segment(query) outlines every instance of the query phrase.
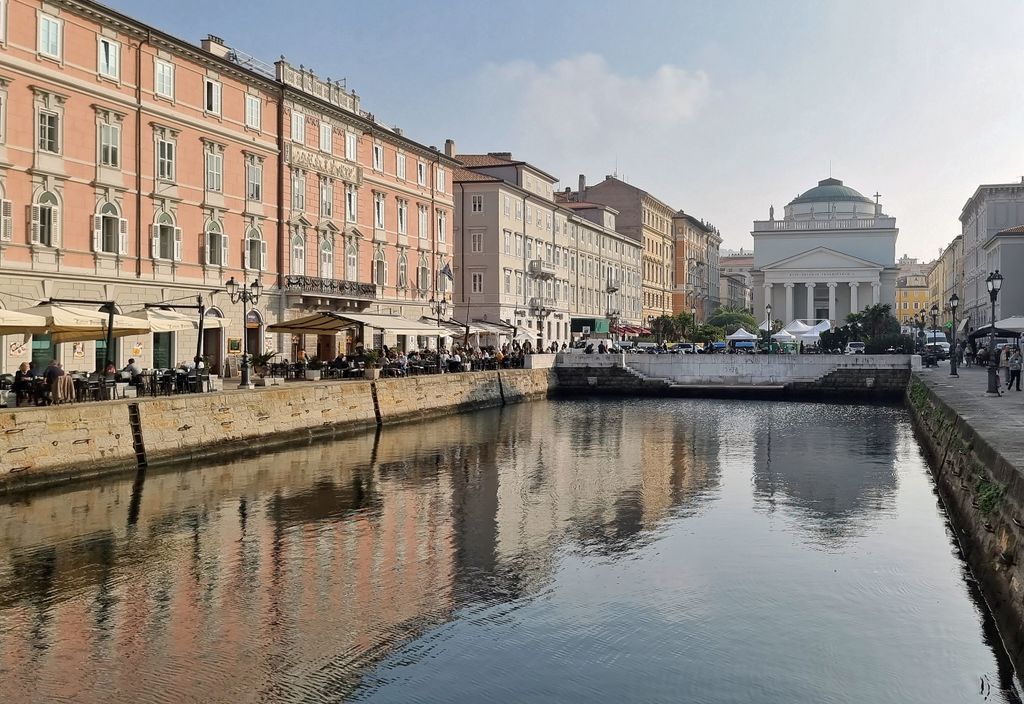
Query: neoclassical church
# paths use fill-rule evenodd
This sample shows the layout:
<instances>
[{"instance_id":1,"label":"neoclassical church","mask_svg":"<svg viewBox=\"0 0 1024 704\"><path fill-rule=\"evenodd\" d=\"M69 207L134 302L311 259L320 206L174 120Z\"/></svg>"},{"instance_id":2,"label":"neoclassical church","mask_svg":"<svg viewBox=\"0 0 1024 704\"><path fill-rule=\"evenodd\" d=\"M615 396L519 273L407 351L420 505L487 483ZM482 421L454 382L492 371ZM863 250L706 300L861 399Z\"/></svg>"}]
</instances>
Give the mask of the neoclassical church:
<instances>
[{"instance_id":1,"label":"neoclassical church","mask_svg":"<svg viewBox=\"0 0 1024 704\"><path fill-rule=\"evenodd\" d=\"M772 318L788 323L795 319L817 322L826 319L841 325L848 314L876 303L894 305L898 270L895 259L895 248L898 232L895 219L882 212L878 193L872 200L834 178L827 178L788 203L780 220L775 218L774 207L770 208L769 219L753 222L754 261L751 273L755 311L760 318L767 302L772 304Z\"/></svg>"}]
</instances>

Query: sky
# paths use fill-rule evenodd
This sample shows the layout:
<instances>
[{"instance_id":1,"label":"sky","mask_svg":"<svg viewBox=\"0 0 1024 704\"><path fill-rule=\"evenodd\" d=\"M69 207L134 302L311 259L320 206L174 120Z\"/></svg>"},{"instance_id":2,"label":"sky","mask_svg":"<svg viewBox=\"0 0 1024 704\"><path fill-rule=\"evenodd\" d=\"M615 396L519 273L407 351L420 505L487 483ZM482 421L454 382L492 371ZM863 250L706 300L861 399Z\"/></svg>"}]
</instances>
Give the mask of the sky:
<instances>
[{"instance_id":1,"label":"sky","mask_svg":"<svg viewBox=\"0 0 1024 704\"><path fill-rule=\"evenodd\" d=\"M898 219L897 253L931 260L960 230L958 215L979 184L1019 182L1024 175L1024 64L1019 38L1024 22L1024 3L1014 0L948 2L943 0L661 1L551 0L394 0L387 2L245 0L105 0L114 8L191 42L213 33L234 48L272 63L283 53L291 63L313 68L319 76L342 79L361 96L363 108L422 143L440 147L450 137L462 153L509 151L576 188L579 173L594 183L613 173L669 204L718 226L727 248L751 247L751 224L831 174L868 196L880 192L884 212Z\"/></svg>"}]
</instances>

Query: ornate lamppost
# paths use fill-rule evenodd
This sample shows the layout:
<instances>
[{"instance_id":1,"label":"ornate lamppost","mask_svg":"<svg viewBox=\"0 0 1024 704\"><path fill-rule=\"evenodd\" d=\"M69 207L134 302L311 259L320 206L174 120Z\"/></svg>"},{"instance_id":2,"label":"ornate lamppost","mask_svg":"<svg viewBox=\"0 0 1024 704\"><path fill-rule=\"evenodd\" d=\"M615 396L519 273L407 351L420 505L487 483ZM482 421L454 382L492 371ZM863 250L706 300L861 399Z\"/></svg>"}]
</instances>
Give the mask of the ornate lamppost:
<instances>
[{"instance_id":1,"label":"ornate lamppost","mask_svg":"<svg viewBox=\"0 0 1024 704\"><path fill-rule=\"evenodd\" d=\"M243 305L243 351L241 367L241 382L238 388L252 389L253 386L250 381L249 372L250 368L247 344L247 330L248 308L249 304L255 305L258 301L262 290L262 286L258 278L250 285L244 282L240 284L232 276L225 285L232 304L236 304L241 301Z\"/></svg>"},{"instance_id":2,"label":"ornate lamppost","mask_svg":"<svg viewBox=\"0 0 1024 704\"><path fill-rule=\"evenodd\" d=\"M448 303L444 294L439 301L432 297L429 299L430 309L437 321L437 326L440 330L440 320L447 315ZM438 347L441 347L439 334L438 339Z\"/></svg>"},{"instance_id":3,"label":"ornate lamppost","mask_svg":"<svg viewBox=\"0 0 1024 704\"><path fill-rule=\"evenodd\" d=\"M987 276L986 285L989 292L992 309L989 342L989 361L987 394L994 395L999 395L997 375L998 363L998 356L995 349L995 324L996 314L995 309L997 298L1001 288L1003 277L997 270Z\"/></svg>"},{"instance_id":4,"label":"ornate lamppost","mask_svg":"<svg viewBox=\"0 0 1024 704\"><path fill-rule=\"evenodd\" d=\"M958 377L957 367L958 359L956 335L956 311L959 301L958 295L954 292L949 298L948 303L951 313L951 337L952 341L950 359L950 376Z\"/></svg>"},{"instance_id":5,"label":"ornate lamppost","mask_svg":"<svg viewBox=\"0 0 1024 704\"><path fill-rule=\"evenodd\" d=\"M696 337L697 329L697 312L696 307L692 305L691 308L691 317L693 328L693 337ZM693 340L690 341L693 342Z\"/></svg>"},{"instance_id":6,"label":"ornate lamppost","mask_svg":"<svg viewBox=\"0 0 1024 704\"><path fill-rule=\"evenodd\" d=\"M771 355L772 333L773 327L771 315L772 311L772 307L770 303L765 305L766 318L766 322L768 333L768 341L767 354Z\"/></svg>"},{"instance_id":7,"label":"ornate lamppost","mask_svg":"<svg viewBox=\"0 0 1024 704\"><path fill-rule=\"evenodd\" d=\"M937 318L940 312L936 303L931 306L930 312L929 310L932 320L932 342L934 345L937 331Z\"/></svg>"}]
</instances>

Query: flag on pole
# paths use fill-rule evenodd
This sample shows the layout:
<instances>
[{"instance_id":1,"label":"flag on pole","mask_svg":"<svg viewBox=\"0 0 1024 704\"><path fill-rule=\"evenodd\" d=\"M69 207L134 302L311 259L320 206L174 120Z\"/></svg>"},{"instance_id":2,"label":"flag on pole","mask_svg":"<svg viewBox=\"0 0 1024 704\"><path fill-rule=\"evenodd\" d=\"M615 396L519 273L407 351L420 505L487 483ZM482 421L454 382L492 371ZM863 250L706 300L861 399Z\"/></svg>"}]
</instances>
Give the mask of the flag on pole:
<instances>
[{"instance_id":1,"label":"flag on pole","mask_svg":"<svg viewBox=\"0 0 1024 704\"><path fill-rule=\"evenodd\" d=\"M445 264L440 273L445 276L451 281L453 282L454 278L452 270L449 262Z\"/></svg>"}]
</instances>

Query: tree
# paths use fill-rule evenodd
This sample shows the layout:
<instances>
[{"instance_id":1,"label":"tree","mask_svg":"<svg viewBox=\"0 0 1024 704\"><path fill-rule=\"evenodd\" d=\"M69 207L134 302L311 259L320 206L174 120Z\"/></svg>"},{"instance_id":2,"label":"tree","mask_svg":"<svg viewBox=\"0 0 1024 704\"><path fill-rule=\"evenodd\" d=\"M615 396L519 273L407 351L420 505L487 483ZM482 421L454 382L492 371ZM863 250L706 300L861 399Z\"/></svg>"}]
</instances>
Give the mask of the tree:
<instances>
[{"instance_id":1,"label":"tree","mask_svg":"<svg viewBox=\"0 0 1024 704\"><path fill-rule=\"evenodd\" d=\"M758 322L750 312L746 310L722 307L706 320L707 324L723 328L726 334L732 334L741 327L753 332L758 328Z\"/></svg>"},{"instance_id":2,"label":"tree","mask_svg":"<svg viewBox=\"0 0 1024 704\"><path fill-rule=\"evenodd\" d=\"M706 324L698 324L694 337L693 342L704 343L709 343L723 340L725 336L725 332L722 328Z\"/></svg>"}]
</instances>

